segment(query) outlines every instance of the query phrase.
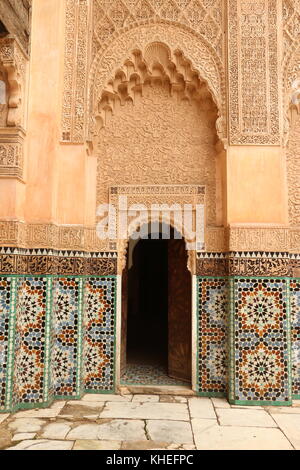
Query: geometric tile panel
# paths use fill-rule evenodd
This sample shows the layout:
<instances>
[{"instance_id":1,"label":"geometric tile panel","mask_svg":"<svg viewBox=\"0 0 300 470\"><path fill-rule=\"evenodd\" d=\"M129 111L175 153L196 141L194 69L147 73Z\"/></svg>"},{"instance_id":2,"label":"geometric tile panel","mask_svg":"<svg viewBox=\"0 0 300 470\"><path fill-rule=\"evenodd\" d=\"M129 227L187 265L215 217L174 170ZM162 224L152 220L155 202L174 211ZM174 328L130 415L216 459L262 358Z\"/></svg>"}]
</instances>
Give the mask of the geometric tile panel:
<instances>
[{"instance_id":1,"label":"geometric tile panel","mask_svg":"<svg viewBox=\"0 0 300 470\"><path fill-rule=\"evenodd\" d=\"M84 328L85 332L84 345L84 374L85 390L95 392L100 390L109 392L114 390L115 352L115 312L116 290L116 281L115 277L93 277L86 280L85 285L84 308Z\"/></svg>"},{"instance_id":2,"label":"geometric tile panel","mask_svg":"<svg viewBox=\"0 0 300 470\"><path fill-rule=\"evenodd\" d=\"M18 294L16 310L16 318L15 341L14 364L13 403L16 407L19 404L41 403L45 401L45 397L44 393L47 386L46 366L47 344L47 288L47 278L24 277L18 279L18 284L17 288Z\"/></svg>"},{"instance_id":3,"label":"geometric tile panel","mask_svg":"<svg viewBox=\"0 0 300 470\"><path fill-rule=\"evenodd\" d=\"M81 349L82 327L82 300L83 296L82 287L82 279L75 277L66 277L53 280L53 300L52 323L52 332L51 330L53 344L51 350L51 379L52 393L57 397L79 396L81 391Z\"/></svg>"},{"instance_id":4,"label":"geometric tile panel","mask_svg":"<svg viewBox=\"0 0 300 470\"><path fill-rule=\"evenodd\" d=\"M223 278L198 278L198 342L199 346L198 359L198 389L199 395L224 396L226 392L227 361L226 346L227 339L228 297L228 281Z\"/></svg>"},{"instance_id":5,"label":"geometric tile panel","mask_svg":"<svg viewBox=\"0 0 300 470\"><path fill-rule=\"evenodd\" d=\"M287 279L257 278L233 278L231 294L231 331L230 400L241 402L289 402L291 398L290 375L290 360L289 341L290 340L288 302L287 294L288 290L288 283Z\"/></svg>"},{"instance_id":6,"label":"geometric tile panel","mask_svg":"<svg viewBox=\"0 0 300 470\"><path fill-rule=\"evenodd\" d=\"M292 392L294 397L300 398L300 279L290 279L290 301L291 323L291 335L292 357Z\"/></svg>"},{"instance_id":7,"label":"geometric tile panel","mask_svg":"<svg viewBox=\"0 0 300 470\"><path fill-rule=\"evenodd\" d=\"M9 337L10 308L11 302L11 289L12 279L5 277L0 277L0 409L5 409L6 405L6 400L7 388L6 384L8 379Z\"/></svg>"}]
</instances>

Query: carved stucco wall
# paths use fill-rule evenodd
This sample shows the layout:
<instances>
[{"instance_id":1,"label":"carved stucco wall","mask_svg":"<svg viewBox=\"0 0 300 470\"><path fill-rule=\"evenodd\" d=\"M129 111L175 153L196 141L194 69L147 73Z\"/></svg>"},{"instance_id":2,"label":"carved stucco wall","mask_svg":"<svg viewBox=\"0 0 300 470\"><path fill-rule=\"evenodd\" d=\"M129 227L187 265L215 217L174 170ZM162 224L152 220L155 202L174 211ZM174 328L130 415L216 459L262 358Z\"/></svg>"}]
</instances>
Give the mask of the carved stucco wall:
<instances>
[{"instance_id":1,"label":"carved stucco wall","mask_svg":"<svg viewBox=\"0 0 300 470\"><path fill-rule=\"evenodd\" d=\"M288 177L289 199L289 218L290 224L293 228L297 227L300 232L300 149L300 114L294 110L293 115L293 122L291 127L289 141L287 149L287 163Z\"/></svg>"},{"instance_id":2,"label":"carved stucco wall","mask_svg":"<svg viewBox=\"0 0 300 470\"><path fill-rule=\"evenodd\" d=\"M210 98L200 103L196 102L179 101L177 96L170 96L169 82L149 85L143 88L143 96L137 96L134 106L130 101L121 106L109 118L104 128L100 131L97 150L98 158L98 180L97 195L98 203L108 202L109 187L117 185L146 184L160 185L177 184L201 184L207 186L207 222L212 225L216 223L216 177L215 144L217 140L214 122L216 115L216 109Z\"/></svg>"},{"instance_id":3,"label":"carved stucco wall","mask_svg":"<svg viewBox=\"0 0 300 470\"><path fill-rule=\"evenodd\" d=\"M288 200L289 212L290 234L290 247L291 251L300 252L300 148L300 108L299 104L300 92L300 0L283 0L283 58L282 62L283 78L284 114L285 119L284 136L284 142L286 146L287 177L288 183Z\"/></svg>"},{"instance_id":4,"label":"carved stucco wall","mask_svg":"<svg viewBox=\"0 0 300 470\"><path fill-rule=\"evenodd\" d=\"M62 142L83 142L89 133L96 99L101 95L101 91L116 70L124 61L128 52L136 48L143 50L146 45L154 41L164 42L173 51L180 49L191 61L194 67L207 82L217 104L221 118L218 124L221 134L225 134L225 74L222 62L224 43L223 16L223 0L195 0L175 2L171 0L165 1L129 0L108 2L103 0L90 2L86 0L67 0L66 8L65 86L62 115ZM88 83L87 94L84 86ZM72 84L76 90L72 93Z\"/></svg>"},{"instance_id":5,"label":"carved stucco wall","mask_svg":"<svg viewBox=\"0 0 300 470\"><path fill-rule=\"evenodd\" d=\"M250 2L202 0L146 1L136 0L113 1L95 0L66 0L65 80L64 85L62 122L63 142L83 142L92 126L88 117L95 115L100 94L134 46L144 50L150 41L160 40L168 44L173 53L177 48L183 51L201 77L206 80L221 117L217 123L219 136L223 136L226 125L226 93L231 90L229 104L238 112L229 114L241 124L244 119L243 110L251 110L255 122L255 111L262 112L262 106L252 106L251 97L258 81L256 74L249 73L247 58L255 61L259 54L263 54L264 72L268 80L262 96L269 100L271 114L267 117L270 133L262 134L253 129L245 134L239 134L236 143L278 143L277 127L281 98L275 89L278 82L278 59L282 54L283 68L283 87L286 99L289 91L288 83L299 68L296 49L299 44L299 0L257 0ZM267 249L274 238L274 229L252 228L260 242L254 244L248 227L231 228L245 240L244 248ZM283 240L277 247L281 250L289 248L288 228L278 228L278 238ZM226 39L229 46L229 83L225 79L225 70L227 66ZM84 237L76 233L74 246L82 246ZM238 81L247 88L245 95L236 88ZM283 47L278 49L277 43L281 36L282 26L284 41ZM291 233L295 251L297 234L295 228ZM53 230L50 226L45 228L51 239ZM237 249L242 243L232 243L231 248ZM50 243L43 240L43 246ZM78 232L84 232L83 227ZM30 234L34 227L30 227Z\"/></svg>"},{"instance_id":6,"label":"carved stucco wall","mask_svg":"<svg viewBox=\"0 0 300 470\"><path fill-rule=\"evenodd\" d=\"M247 144L270 145L280 145L280 129L279 64L279 37L278 0L255 0L250 2L246 0L228 0L228 68L229 90L229 117L230 143L243 145Z\"/></svg>"}]
</instances>

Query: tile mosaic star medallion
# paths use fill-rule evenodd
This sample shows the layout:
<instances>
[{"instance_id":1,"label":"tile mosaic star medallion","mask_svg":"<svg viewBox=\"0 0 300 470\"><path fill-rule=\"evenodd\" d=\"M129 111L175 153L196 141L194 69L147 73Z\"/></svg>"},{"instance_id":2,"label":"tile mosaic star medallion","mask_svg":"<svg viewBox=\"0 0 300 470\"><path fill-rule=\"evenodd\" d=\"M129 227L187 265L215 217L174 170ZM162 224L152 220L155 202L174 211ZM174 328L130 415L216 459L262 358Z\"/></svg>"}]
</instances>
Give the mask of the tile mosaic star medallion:
<instances>
[{"instance_id":1,"label":"tile mosaic star medallion","mask_svg":"<svg viewBox=\"0 0 300 470\"><path fill-rule=\"evenodd\" d=\"M239 401L273 401L282 402L289 401L291 397L289 378L289 322L287 296L287 279L274 279L234 278L234 283L232 304L233 328L231 339L233 348L232 355L232 364L230 369L232 380L231 400Z\"/></svg>"}]
</instances>

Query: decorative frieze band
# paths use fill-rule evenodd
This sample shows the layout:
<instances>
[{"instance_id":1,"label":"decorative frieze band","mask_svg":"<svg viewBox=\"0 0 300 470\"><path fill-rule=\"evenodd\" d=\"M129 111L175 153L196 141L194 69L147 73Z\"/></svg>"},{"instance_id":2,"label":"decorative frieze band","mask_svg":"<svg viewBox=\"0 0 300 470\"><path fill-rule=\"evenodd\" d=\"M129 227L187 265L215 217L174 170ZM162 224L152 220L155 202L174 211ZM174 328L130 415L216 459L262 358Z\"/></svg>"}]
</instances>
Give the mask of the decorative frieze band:
<instances>
[{"instance_id":1,"label":"decorative frieze band","mask_svg":"<svg viewBox=\"0 0 300 470\"><path fill-rule=\"evenodd\" d=\"M30 250L31 254L24 254L24 250L16 250L2 249L0 252L0 274L17 274L40 275L96 275L113 275L117 273L117 253L101 253L101 256L94 256L90 253L78 253L66 252L60 253L53 251L42 250L44 254L41 254L41 250Z\"/></svg>"},{"instance_id":2,"label":"decorative frieze band","mask_svg":"<svg viewBox=\"0 0 300 470\"><path fill-rule=\"evenodd\" d=\"M259 227L250 225L244 226L231 225L228 229L228 251L236 252L239 251L249 251L284 252L290 252L290 231L288 227L284 226L274 226L270 225L266 226L259 226ZM295 252L300 252L300 243L298 249L294 243Z\"/></svg>"},{"instance_id":3,"label":"decorative frieze band","mask_svg":"<svg viewBox=\"0 0 300 470\"><path fill-rule=\"evenodd\" d=\"M102 252L109 251L117 251L117 246L116 241L100 240L97 236L96 230L92 227L74 226L60 226L52 224L27 224L15 221L0 221L0 246L7 246L29 248L43 248L65 250L74 250ZM254 227L232 226L230 228L207 226L205 233L205 250L208 252L239 252L246 251L269 252L281 252L300 253L300 230L291 230L286 227Z\"/></svg>"},{"instance_id":4,"label":"decorative frieze band","mask_svg":"<svg viewBox=\"0 0 300 470\"><path fill-rule=\"evenodd\" d=\"M300 273L300 255L290 255L287 253L261 252L230 252L225 254L207 253L198 253L196 263L196 274L199 276L228 276L232 277L237 276L247 276L290 277L299 277Z\"/></svg>"}]
</instances>

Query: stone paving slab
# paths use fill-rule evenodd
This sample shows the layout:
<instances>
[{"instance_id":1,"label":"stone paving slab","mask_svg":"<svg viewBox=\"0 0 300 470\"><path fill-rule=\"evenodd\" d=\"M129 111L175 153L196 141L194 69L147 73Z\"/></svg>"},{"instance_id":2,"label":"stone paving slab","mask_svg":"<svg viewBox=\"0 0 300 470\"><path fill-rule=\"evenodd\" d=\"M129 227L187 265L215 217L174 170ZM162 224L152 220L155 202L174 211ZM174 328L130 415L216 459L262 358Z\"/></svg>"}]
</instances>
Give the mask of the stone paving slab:
<instances>
[{"instance_id":1,"label":"stone paving slab","mask_svg":"<svg viewBox=\"0 0 300 470\"><path fill-rule=\"evenodd\" d=\"M37 433L17 433L19 434L15 434L12 439L13 442L18 441L31 440L35 438L36 434Z\"/></svg>"},{"instance_id":2,"label":"stone paving slab","mask_svg":"<svg viewBox=\"0 0 300 470\"><path fill-rule=\"evenodd\" d=\"M40 437L47 439L65 439L66 436L72 427L68 424L62 423L51 423L44 427L43 432L42 432Z\"/></svg>"},{"instance_id":3,"label":"stone paving slab","mask_svg":"<svg viewBox=\"0 0 300 470\"><path fill-rule=\"evenodd\" d=\"M211 400L215 408L231 408L231 406L225 398L211 398Z\"/></svg>"},{"instance_id":4,"label":"stone paving slab","mask_svg":"<svg viewBox=\"0 0 300 470\"><path fill-rule=\"evenodd\" d=\"M71 450L73 446L73 442L62 441L56 440L25 440L15 446L11 447L6 450Z\"/></svg>"},{"instance_id":5,"label":"stone paving slab","mask_svg":"<svg viewBox=\"0 0 300 470\"><path fill-rule=\"evenodd\" d=\"M274 414L300 414L300 407L279 407L275 406L273 407L268 407L266 408L269 413L273 415Z\"/></svg>"},{"instance_id":6,"label":"stone paving slab","mask_svg":"<svg viewBox=\"0 0 300 470\"><path fill-rule=\"evenodd\" d=\"M10 415L8 414L0 414L0 424L6 420Z\"/></svg>"},{"instance_id":7,"label":"stone paving slab","mask_svg":"<svg viewBox=\"0 0 300 470\"><path fill-rule=\"evenodd\" d=\"M158 402L160 401L158 395L144 395L138 394L133 396L132 402L137 402L144 403L149 402L153 403Z\"/></svg>"},{"instance_id":8,"label":"stone paving slab","mask_svg":"<svg viewBox=\"0 0 300 470\"><path fill-rule=\"evenodd\" d=\"M216 419L216 416L214 408L210 398L198 397L194 397L188 399L190 412L192 418Z\"/></svg>"},{"instance_id":9,"label":"stone paving slab","mask_svg":"<svg viewBox=\"0 0 300 470\"><path fill-rule=\"evenodd\" d=\"M162 420L149 420L146 427L150 438L155 441L160 441L172 443L172 442L177 443L190 444L194 445L194 441L191 426L189 422L180 421Z\"/></svg>"},{"instance_id":10,"label":"stone paving slab","mask_svg":"<svg viewBox=\"0 0 300 470\"><path fill-rule=\"evenodd\" d=\"M193 449L235 449L269 450L300 449L300 402L294 402L293 407L237 406L230 405L224 398L187 397L174 394L170 395L163 394L153 395L139 393L135 395L102 395L86 394L82 400L58 401L52 404L50 408L21 411L14 414L0 414L0 449L33 450L104 450L114 450L121 449L130 450L149 449L153 450L162 449L174 450Z\"/></svg>"},{"instance_id":11,"label":"stone paving slab","mask_svg":"<svg viewBox=\"0 0 300 470\"><path fill-rule=\"evenodd\" d=\"M102 403L98 402L98 406L94 407L85 406L82 404L76 405L70 405L69 403L63 408L58 416L58 418L66 418L70 419L74 418L77 419L81 419L85 417L86 416L94 416L96 420L98 416L99 418L100 413L103 409L105 403ZM85 402L88 403L90 402Z\"/></svg>"},{"instance_id":12,"label":"stone paving slab","mask_svg":"<svg viewBox=\"0 0 300 470\"><path fill-rule=\"evenodd\" d=\"M52 406L48 408L36 409L29 410L17 412L16 417L19 418L25 418L29 417L38 418L48 418L55 417L60 413L61 409L65 406L65 402L63 401L56 401Z\"/></svg>"},{"instance_id":13,"label":"stone paving slab","mask_svg":"<svg viewBox=\"0 0 300 470\"><path fill-rule=\"evenodd\" d=\"M130 403L107 403L103 411L100 416L102 418L148 419L163 419L178 420L189 421L189 416L188 409L186 404L170 403Z\"/></svg>"},{"instance_id":14,"label":"stone paving slab","mask_svg":"<svg viewBox=\"0 0 300 470\"><path fill-rule=\"evenodd\" d=\"M159 397L159 401L163 403L187 403L187 399L186 397L178 396L166 395L162 395Z\"/></svg>"},{"instance_id":15,"label":"stone paving slab","mask_svg":"<svg viewBox=\"0 0 300 470\"><path fill-rule=\"evenodd\" d=\"M122 450L158 450L167 449L170 447L174 448L174 443L173 445L169 443L165 442L160 442L149 440L144 440L142 441L128 441L122 442L121 449ZM179 444L175 447L179 448Z\"/></svg>"},{"instance_id":16,"label":"stone paving slab","mask_svg":"<svg viewBox=\"0 0 300 470\"><path fill-rule=\"evenodd\" d=\"M124 420L116 419L111 421L108 423L100 424L98 428L98 439L109 440L115 440L136 441L140 440L147 439L145 432L145 425L144 421L140 420Z\"/></svg>"},{"instance_id":17,"label":"stone paving slab","mask_svg":"<svg viewBox=\"0 0 300 470\"><path fill-rule=\"evenodd\" d=\"M121 441L105 440L101 441L97 440L77 440L74 445L73 450L117 450L121 449Z\"/></svg>"},{"instance_id":18,"label":"stone paving slab","mask_svg":"<svg viewBox=\"0 0 300 470\"><path fill-rule=\"evenodd\" d=\"M93 401L81 400L75 401L72 400L67 402L67 406L75 406L79 407L82 406L88 408L100 409L102 408L104 404L103 401L97 400L98 401Z\"/></svg>"},{"instance_id":19,"label":"stone paving slab","mask_svg":"<svg viewBox=\"0 0 300 470\"><path fill-rule=\"evenodd\" d=\"M46 421L41 419L35 418L19 418L15 417L13 421L8 424L8 428L17 433L36 432L40 430L42 426L46 423Z\"/></svg>"},{"instance_id":20,"label":"stone paving slab","mask_svg":"<svg viewBox=\"0 0 300 470\"><path fill-rule=\"evenodd\" d=\"M248 427L252 426L257 427L276 427L276 424L270 415L266 411L262 410L236 409L222 409L220 408L216 410L219 420L219 424L222 426L235 426Z\"/></svg>"},{"instance_id":21,"label":"stone paving slab","mask_svg":"<svg viewBox=\"0 0 300 470\"><path fill-rule=\"evenodd\" d=\"M101 394L94 394L90 393L92 394L87 394L83 396L82 400L79 402L86 402L84 401L91 402L107 402L105 401L114 402L130 402L134 396L130 394L128 395L121 395Z\"/></svg>"},{"instance_id":22,"label":"stone paving slab","mask_svg":"<svg viewBox=\"0 0 300 470\"><path fill-rule=\"evenodd\" d=\"M192 419L192 426L197 450L289 450L293 449L292 445L280 430L275 428L260 428L250 427L228 426L220 426L212 420L202 419Z\"/></svg>"},{"instance_id":23,"label":"stone paving slab","mask_svg":"<svg viewBox=\"0 0 300 470\"><path fill-rule=\"evenodd\" d=\"M97 440L98 438L98 430L99 426L96 424L83 424L76 427L69 432L66 437L67 440Z\"/></svg>"},{"instance_id":24,"label":"stone paving slab","mask_svg":"<svg viewBox=\"0 0 300 470\"><path fill-rule=\"evenodd\" d=\"M285 414L274 414L272 415L277 424L282 430L286 436L295 448L295 449L300 450L300 414L289 414L283 413Z\"/></svg>"}]
</instances>

